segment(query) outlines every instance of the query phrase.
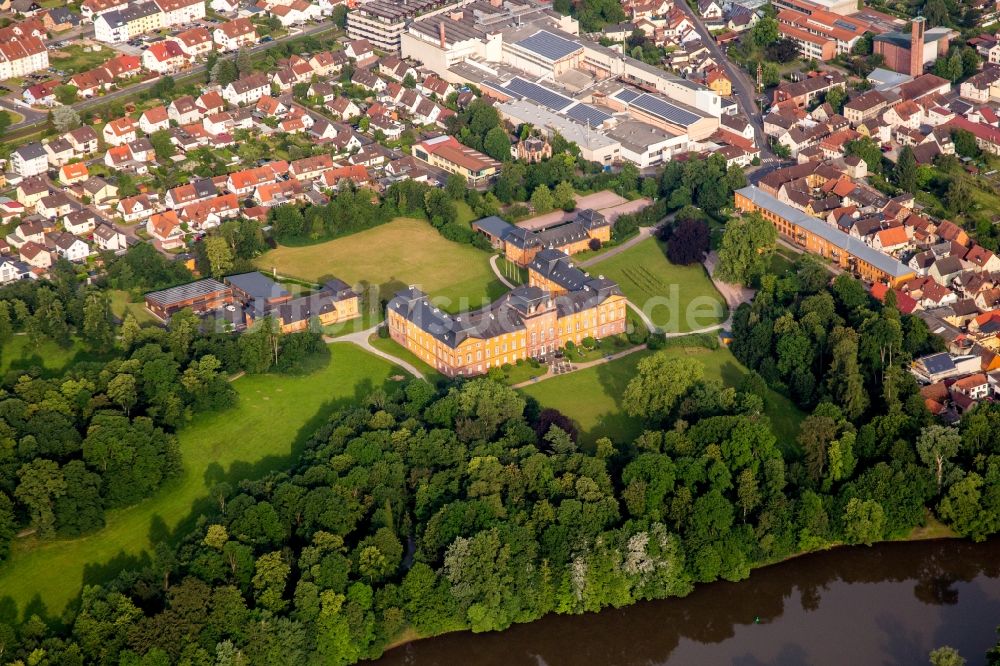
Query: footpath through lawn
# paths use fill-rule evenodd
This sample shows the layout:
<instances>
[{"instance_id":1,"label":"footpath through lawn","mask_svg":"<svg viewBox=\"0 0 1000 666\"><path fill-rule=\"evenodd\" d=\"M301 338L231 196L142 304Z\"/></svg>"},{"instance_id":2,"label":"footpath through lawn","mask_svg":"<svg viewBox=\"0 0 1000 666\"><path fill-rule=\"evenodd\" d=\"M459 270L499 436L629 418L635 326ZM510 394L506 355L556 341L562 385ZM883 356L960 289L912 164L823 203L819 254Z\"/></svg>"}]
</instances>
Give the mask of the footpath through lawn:
<instances>
[{"instance_id":1,"label":"footpath through lawn","mask_svg":"<svg viewBox=\"0 0 1000 666\"><path fill-rule=\"evenodd\" d=\"M0 567L0 621L9 621L11 612L21 616L35 611L54 620L81 591L83 584L107 580L125 567L148 559L153 543L178 533L178 527L187 528L204 508L211 487L223 480L235 486L240 479L257 478L272 470L285 467L310 436L337 406L353 400L386 383L397 371L390 364L351 345L330 345L331 359L325 367L303 376L271 375L244 376L233 383L241 398L234 409L198 416L178 434L185 472L150 498L132 507L108 512L106 527L82 538L40 541L32 539L15 540L11 558Z\"/></svg>"}]
</instances>

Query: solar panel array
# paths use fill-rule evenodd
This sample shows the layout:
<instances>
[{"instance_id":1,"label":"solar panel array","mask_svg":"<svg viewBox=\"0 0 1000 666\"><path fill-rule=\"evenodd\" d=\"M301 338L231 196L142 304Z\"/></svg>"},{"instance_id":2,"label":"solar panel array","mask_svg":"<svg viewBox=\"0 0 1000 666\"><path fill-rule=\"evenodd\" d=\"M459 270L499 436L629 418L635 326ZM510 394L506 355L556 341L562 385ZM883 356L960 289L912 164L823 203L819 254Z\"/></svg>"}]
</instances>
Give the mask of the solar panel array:
<instances>
[{"instance_id":1,"label":"solar panel array","mask_svg":"<svg viewBox=\"0 0 1000 666\"><path fill-rule=\"evenodd\" d=\"M667 121L682 126L686 126L692 124L700 119L699 116L682 108L668 102L664 99L648 94L642 94L634 100L631 104L640 109Z\"/></svg>"},{"instance_id":2,"label":"solar panel array","mask_svg":"<svg viewBox=\"0 0 1000 666\"><path fill-rule=\"evenodd\" d=\"M506 84L505 89L510 92L533 101L556 112L561 111L575 101L530 81L516 77Z\"/></svg>"},{"instance_id":3,"label":"solar panel array","mask_svg":"<svg viewBox=\"0 0 1000 666\"><path fill-rule=\"evenodd\" d=\"M516 43L519 46L540 56L549 61L557 61L581 49L581 45L544 30L536 33Z\"/></svg>"},{"instance_id":4,"label":"solar panel array","mask_svg":"<svg viewBox=\"0 0 1000 666\"><path fill-rule=\"evenodd\" d=\"M632 102L642 94L628 89L623 89L614 95L615 98L626 103L627 104Z\"/></svg>"},{"instance_id":5,"label":"solar panel array","mask_svg":"<svg viewBox=\"0 0 1000 666\"><path fill-rule=\"evenodd\" d=\"M583 124L588 124L592 127L600 126L604 122L612 118L612 115L586 104L580 103L565 111L566 116Z\"/></svg>"}]
</instances>

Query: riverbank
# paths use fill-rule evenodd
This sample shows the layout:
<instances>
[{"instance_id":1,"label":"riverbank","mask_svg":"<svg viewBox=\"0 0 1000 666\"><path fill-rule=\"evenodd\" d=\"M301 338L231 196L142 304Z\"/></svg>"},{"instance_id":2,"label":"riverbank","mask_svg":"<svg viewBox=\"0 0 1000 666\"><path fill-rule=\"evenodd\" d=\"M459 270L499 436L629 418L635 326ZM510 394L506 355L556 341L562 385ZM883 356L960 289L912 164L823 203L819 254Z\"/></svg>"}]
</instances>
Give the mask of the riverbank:
<instances>
[{"instance_id":1,"label":"riverbank","mask_svg":"<svg viewBox=\"0 0 1000 666\"><path fill-rule=\"evenodd\" d=\"M688 597L671 597L650 602L640 602L619 609L606 608L596 613L586 613L579 615L551 613L532 621L513 625L504 631L474 634L468 629L456 630L428 636L421 636L411 627L406 628L398 637L389 643L380 659L364 663L389 666L396 654L389 654L414 644L466 634L471 641L478 637L505 635L519 627L528 627L559 618L578 618L584 616L598 617L610 613L622 613L646 603L657 603L683 600L704 589L723 583L728 585L739 586L749 582L752 577L767 573L782 566L816 556L834 556L840 553L867 549L872 551L887 546L912 543L955 542L975 545L972 541L961 538L929 513L926 525L916 527L905 537L875 542L870 547L836 543L820 549L801 552L751 568L751 576L738 582L718 581L710 583L697 584ZM407 661L408 666L430 666L420 661ZM1000 614L995 621L1000 624Z\"/></svg>"},{"instance_id":2,"label":"riverbank","mask_svg":"<svg viewBox=\"0 0 1000 666\"><path fill-rule=\"evenodd\" d=\"M402 646L373 663L378 666L441 666L457 663L474 663L478 666L629 666L707 664L814 666L875 663L908 664L928 663L928 651L946 644L957 648L969 666L985 663L985 654L996 642L995 627L1000 615L1000 538L977 544L964 540L900 541L822 552L758 572L749 580L701 585L686 597L641 602L625 608L580 615L550 615L535 622L516 625L503 632L476 634L458 632Z\"/></svg>"}]
</instances>

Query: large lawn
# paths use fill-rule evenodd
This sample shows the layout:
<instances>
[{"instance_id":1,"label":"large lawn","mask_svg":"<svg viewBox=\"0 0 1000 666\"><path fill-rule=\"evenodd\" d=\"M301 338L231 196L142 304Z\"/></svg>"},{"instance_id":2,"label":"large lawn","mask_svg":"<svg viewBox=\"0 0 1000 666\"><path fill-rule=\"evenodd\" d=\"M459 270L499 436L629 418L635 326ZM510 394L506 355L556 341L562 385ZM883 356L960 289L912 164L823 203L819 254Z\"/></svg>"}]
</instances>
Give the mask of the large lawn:
<instances>
[{"instance_id":1,"label":"large lawn","mask_svg":"<svg viewBox=\"0 0 1000 666\"><path fill-rule=\"evenodd\" d=\"M323 243L299 247L282 246L263 255L254 263L265 272L276 268L278 273L316 282L333 275L353 285L365 281L380 288L379 299L388 300L395 292L412 284L417 285L431 296L443 308L452 312L482 306L484 299L493 300L506 290L490 270L488 253L444 238L425 221L408 218L400 218L375 228Z\"/></svg>"},{"instance_id":2,"label":"large lawn","mask_svg":"<svg viewBox=\"0 0 1000 666\"><path fill-rule=\"evenodd\" d=\"M618 282L625 296L651 318L654 324L669 333L690 331L714 325L724 321L727 315L724 301L701 265L681 266L671 264L667 259L661 245L657 240L650 238L616 255L587 267L591 275L603 275Z\"/></svg>"},{"instance_id":3,"label":"large lawn","mask_svg":"<svg viewBox=\"0 0 1000 666\"><path fill-rule=\"evenodd\" d=\"M542 406L557 409L577 422L583 443L591 444L598 438L607 436L618 444L626 443L643 431L642 422L625 414L621 406L621 398L640 360L653 352L642 351L614 361L545 380L523 388L523 392L539 401ZM687 355L692 356L704 364L706 379L718 379L728 386L735 386L747 371L726 348L710 350L699 347L671 347L664 352L676 356ZM783 450L794 451L799 423L804 415L786 398L771 391L764 407L771 419Z\"/></svg>"},{"instance_id":4,"label":"large lawn","mask_svg":"<svg viewBox=\"0 0 1000 666\"><path fill-rule=\"evenodd\" d=\"M11 370L24 370L34 367L38 367L51 372L59 372L70 363L87 360L99 360L99 355L87 351L79 341L75 341L66 349L49 340L44 340L36 345L32 344L28 336L24 335L16 335L10 341L0 349L0 376Z\"/></svg>"},{"instance_id":5,"label":"large lawn","mask_svg":"<svg viewBox=\"0 0 1000 666\"><path fill-rule=\"evenodd\" d=\"M133 507L108 513L106 527L88 536L76 539L44 541L24 540L15 542L11 560L0 567L0 609L11 610L9 600L15 603L20 614L30 605L31 610L55 617L80 593L83 584L108 579L122 568L148 557L152 540L168 537L186 529L206 507L208 489L222 479L234 485L241 479L258 477L271 470L285 467L310 436L340 402L352 401L388 381L396 372L390 364L351 345L339 344L330 346L331 358L328 365L310 374L298 377L270 375L242 377L233 384L240 394L239 406L224 412L200 415L179 434L185 469L183 476L170 482L154 496Z\"/></svg>"}]
</instances>

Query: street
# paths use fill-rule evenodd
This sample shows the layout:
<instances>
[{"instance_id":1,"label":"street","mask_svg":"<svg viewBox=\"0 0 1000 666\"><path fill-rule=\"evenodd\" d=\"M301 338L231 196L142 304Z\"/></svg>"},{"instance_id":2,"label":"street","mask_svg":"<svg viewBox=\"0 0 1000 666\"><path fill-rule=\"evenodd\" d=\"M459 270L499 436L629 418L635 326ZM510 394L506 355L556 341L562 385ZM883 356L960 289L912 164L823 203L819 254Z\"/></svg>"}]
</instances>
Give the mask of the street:
<instances>
[{"instance_id":1,"label":"street","mask_svg":"<svg viewBox=\"0 0 1000 666\"><path fill-rule=\"evenodd\" d=\"M762 161L775 155L769 150L766 136L763 130L762 117L754 101L756 97L755 87L749 76L738 66L731 62L719 46L696 12L685 1L682 0L674 4L687 14L701 37L702 42L710 52L714 60L724 68L732 84L735 100L740 110L754 128L757 144L760 148Z\"/></svg>"}]
</instances>

